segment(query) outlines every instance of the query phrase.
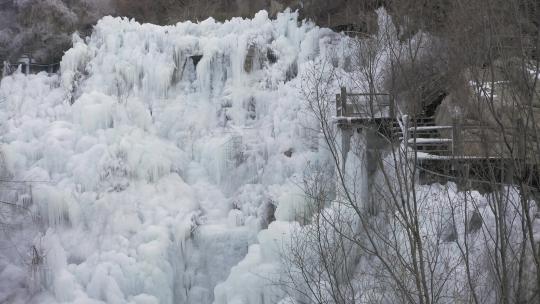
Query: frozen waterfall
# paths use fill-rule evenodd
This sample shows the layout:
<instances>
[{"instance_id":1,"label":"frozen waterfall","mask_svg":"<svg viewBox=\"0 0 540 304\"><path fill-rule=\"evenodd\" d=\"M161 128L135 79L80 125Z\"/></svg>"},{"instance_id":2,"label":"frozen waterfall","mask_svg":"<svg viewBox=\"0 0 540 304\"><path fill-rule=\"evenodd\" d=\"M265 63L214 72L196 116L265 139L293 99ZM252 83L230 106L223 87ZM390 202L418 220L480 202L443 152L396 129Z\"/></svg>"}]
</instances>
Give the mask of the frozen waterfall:
<instances>
[{"instance_id":1,"label":"frozen waterfall","mask_svg":"<svg viewBox=\"0 0 540 304\"><path fill-rule=\"evenodd\" d=\"M0 302L8 300L12 303L118 303L144 304L201 303L259 303L278 300L281 294L268 286L268 282L279 270L278 244L285 242L295 212L301 212L304 203L296 182L309 162L316 162L326 157L319 147L318 135L305 130L318 126L305 112L299 88L302 74L313 62L343 51L345 37L296 19L297 13L285 12L272 21L262 10L252 19L235 18L222 24L211 19L198 23L185 22L163 27L120 18L105 17L96 26L92 36L84 40L75 35L73 47L62 58L60 75L25 75L18 73L3 78L0 87L0 132L3 169L12 181L25 181L32 187L31 216L20 219L22 230L1 244L13 249L2 251L0 258L0 279L7 288L0 290ZM274 223L268 220L276 207Z\"/></svg>"}]
</instances>

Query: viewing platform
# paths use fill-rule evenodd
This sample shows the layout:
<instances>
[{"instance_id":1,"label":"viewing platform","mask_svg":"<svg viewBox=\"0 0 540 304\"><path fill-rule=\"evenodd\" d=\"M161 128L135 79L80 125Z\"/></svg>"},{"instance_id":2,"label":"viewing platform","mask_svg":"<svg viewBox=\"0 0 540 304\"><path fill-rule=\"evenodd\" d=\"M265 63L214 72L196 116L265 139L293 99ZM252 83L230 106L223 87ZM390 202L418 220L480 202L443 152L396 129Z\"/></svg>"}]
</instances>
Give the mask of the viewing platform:
<instances>
[{"instance_id":1,"label":"viewing platform","mask_svg":"<svg viewBox=\"0 0 540 304\"><path fill-rule=\"evenodd\" d=\"M361 126L367 124L371 124L390 121L395 119L395 105L389 93L348 93L344 86L341 90L341 94L336 94L336 114L335 121L339 127L344 127Z\"/></svg>"}]
</instances>

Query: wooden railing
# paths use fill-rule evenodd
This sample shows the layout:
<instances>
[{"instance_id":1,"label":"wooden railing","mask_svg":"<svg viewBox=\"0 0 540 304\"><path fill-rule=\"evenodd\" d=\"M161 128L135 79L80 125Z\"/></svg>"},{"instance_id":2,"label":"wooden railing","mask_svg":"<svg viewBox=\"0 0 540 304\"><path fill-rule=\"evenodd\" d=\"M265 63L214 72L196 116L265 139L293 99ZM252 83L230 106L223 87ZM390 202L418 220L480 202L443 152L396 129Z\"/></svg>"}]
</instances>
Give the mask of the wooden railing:
<instances>
[{"instance_id":1,"label":"wooden railing","mask_svg":"<svg viewBox=\"0 0 540 304\"><path fill-rule=\"evenodd\" d=\"M346 88L342 86L341 93L336 95L336 116L341 117L377 118L391 118L395 117L395 106L390 94L386 93L347 93Z\"/></svg>"}]
</instances>

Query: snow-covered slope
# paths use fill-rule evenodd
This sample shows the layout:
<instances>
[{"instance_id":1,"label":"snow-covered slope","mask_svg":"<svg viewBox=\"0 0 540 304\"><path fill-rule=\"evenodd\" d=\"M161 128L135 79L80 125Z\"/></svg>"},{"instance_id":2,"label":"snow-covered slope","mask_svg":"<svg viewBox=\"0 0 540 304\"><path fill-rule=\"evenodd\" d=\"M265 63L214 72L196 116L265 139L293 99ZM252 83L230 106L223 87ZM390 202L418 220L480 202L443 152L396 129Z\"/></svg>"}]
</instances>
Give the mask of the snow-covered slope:
<instances>
[{"instance_id":1,"label":"snow-covered slope","mask_svg":"<svg viewBox=\"0 0 540 304\"><path fill-rule=\"evenodd\" d=\"M60 76L14 74L2 80L0 90L0 133L4 173L12 181L30 181L32 197L29 207L33 216L21 221L25 231L0 252L0 302L19 303L205 303L238 301L228 291L259 286L261 294L253 293L253 299L244 298L245 303L253 303L270 296L271 291L261 287L264 281L253 272L251 277L244 275L253 267L274 267L279 239L286 234L288 222L301 210L302 199L295 181L308 163L322 159L317 133L309 131L313 123L304 112L300 91L300 76L312 60L325 57L331 50L340 49L343 38L327 30L297 21L297 14L288 12L279 15L276 20L269 20L266 12L260 12L251 20L237 18L224 23L207 20L197 24L188 22L165 27L108 17L99 22L93 34L86 42L74 37L74 46L63 57ZM241 262L234 273L214 291L214 287L228 278L231 268ZM272 220L275 205L277 221L258 235Z\"/></svg>"}]
</instances>

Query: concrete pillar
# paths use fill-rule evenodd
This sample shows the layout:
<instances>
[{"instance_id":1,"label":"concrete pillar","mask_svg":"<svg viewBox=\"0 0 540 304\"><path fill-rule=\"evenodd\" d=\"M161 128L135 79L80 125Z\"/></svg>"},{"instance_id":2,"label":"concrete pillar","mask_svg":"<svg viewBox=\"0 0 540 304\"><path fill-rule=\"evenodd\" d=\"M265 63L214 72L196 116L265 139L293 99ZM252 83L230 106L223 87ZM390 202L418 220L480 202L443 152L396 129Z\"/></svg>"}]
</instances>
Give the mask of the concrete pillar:
<instances>
[{"instance_id":1,"label":"concrete pillar","mask_svg":"<svg viewBox=\"0 0 540 304\"><path fill-rule=\"evenodd\" d=\"M337 148L338 164L335 169L336 173L335 175L336 177L336 198L339 200L348 201L346 199L342 182L343 182L340 177L341 173L344 177L344 181L347 182L348 180L347 176L346 167L347 155L350 150L351 140L352 134L352 130L346 126L340 126L337 135L338 137L336 142L338 146Z\"/></svg>"},{"instance_id":2,"label":"concrete pillar","mask_svg":"<svg viewBox=\"0 0 540 304\"><path fill-rule=\"evenodd\" d=\"M350 150L351 144L351 139L353 134L353 130L351 128L347 127L342 127L340 130L340 142L339 140L340 145L339 149L341 153L340 152L341 157L340 162L342 172L345 172L345 167L347 156Z\"/></svg>"},{"instance_id":3,"label":"concrete pillar","mask_svg":"<svg viewBox=\"0 0 540 304\"><path fill-rule=\"evenodd\" d=\"M342 127L339 132L338 144L340 145L339 150L339 168L346 177L345 179L349 191L355 191L354 196L358 199L359 207L363 209L368 214L375 215L384 207L379 205L379 201L376 196L376 178L380 168L381 159L384 151L391 148L386 139L379 134L377 130L367 127L359 129L358 133L356 127L352 128ZM352 149L356 159L348 159L347 155ZM341 180L337 180L337 189L342 189ZM348 162L354 161L354 165L348 164Z\"/></svg>"},{"instance_id":4,"label":"concrete pillar","mask_svg":"<svg viewBox=\"0 0 540 304\"><path fill-rule=\"evenodd\" d=\"M24 71L23 71L26 75L30 74L30 68L31 60L30 56L26 55L24 55L18 60L17 65L24 65Z\"/></svg>"}]
</instances>

